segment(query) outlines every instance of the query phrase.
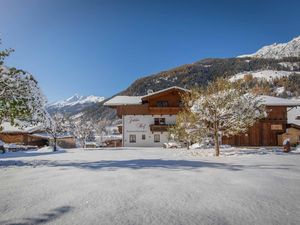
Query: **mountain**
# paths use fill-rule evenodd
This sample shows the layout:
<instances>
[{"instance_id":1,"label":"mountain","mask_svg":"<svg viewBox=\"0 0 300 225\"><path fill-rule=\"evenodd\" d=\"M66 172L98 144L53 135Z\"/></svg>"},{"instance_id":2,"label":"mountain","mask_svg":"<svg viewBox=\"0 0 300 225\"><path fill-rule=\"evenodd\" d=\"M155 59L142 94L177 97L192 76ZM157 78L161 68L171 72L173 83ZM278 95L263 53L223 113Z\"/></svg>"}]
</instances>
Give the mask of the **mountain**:
<instances>
[{"instance_id":1,"label":"mountain","mask_svg":"<svg viewBox=\"0 0 300 225\"><path fill-rule=\"evenodd\" d=\"M149 89L156 91L173 86L177 86L185 88L191 88L205 85L218 77L225 77L234 79L243 79L249 75L253 78L250 85L257 88L260 93L283 97L294 97L299 95L300 85L300 57L294 57L299 56L299 46L300 38L298 37L285 44L279 44L281 51L271 50L270 46L263 47L259 52L263 49L270 49L268 57L259 57L254 54L250 55L246 55L234 58L210 58L201 60L193 63L180 66L172 69L148 76L143 77L136 80L126 89L115 95L127 95L132 96L141 95L145 95ZM94 104L85 108L81 112L83 117L88 118L92 118L96 120L113 120L117 119L115 110L102 105L107 99L98 104ZM290 57L282 57L282 55L288 56Z\"/></svg>"},{"instance_id":2,"label":"mountain","mask_svg":"<svg viewBox=\"0 0 300 225\"><path fill-rule=\"evenodd\" d=\"M48 112L51 114L58 112L68 115L72 116L83 111L87 108L93 105L96 105L101 102L106 98L90 95L92 96L81 96L77 94L74 94L76 95L70 97L65 100L63 100L49 104L47 107Z\"/></svg>"},{"instance_id":3,"label":"mountain","mask_svg":"<svg viewBox=\"0 0 300 225\"><path fill-rule=\"evenodd\" d=\"M266 58L273 58L277 59L287 57L300 57L300 36L299 36L289 41L291 42L283 43L278 43L280 44L275 43L271 45L265 46L260 49L255 53L246 55L242 55L238 57L247 57Z\"/></svg>"}]
</instances>

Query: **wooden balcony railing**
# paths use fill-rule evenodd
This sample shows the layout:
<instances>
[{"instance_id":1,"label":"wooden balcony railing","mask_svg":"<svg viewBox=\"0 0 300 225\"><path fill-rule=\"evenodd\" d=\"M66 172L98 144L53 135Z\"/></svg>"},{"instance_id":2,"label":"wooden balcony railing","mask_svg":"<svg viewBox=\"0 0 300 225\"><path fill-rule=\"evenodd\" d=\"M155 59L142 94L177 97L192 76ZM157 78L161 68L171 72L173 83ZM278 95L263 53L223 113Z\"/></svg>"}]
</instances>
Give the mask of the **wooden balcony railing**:
<instances>
[{"instance_id":1,"label":"wooden balcony railing","mask_svg":"<svg viewBox=\"0 0 300 225\"><path fill-rule=\"evenodd\" d=\"M178 114L178 112L182 109L179 107L149 107L149 110L150 114L155 115L174 115Z\"/></svg>"},{"instance_id":2,"label":"wooden balcony railing","mask_svg":"<svg viewBox=\"0 0 300 225\"><path fill-rule=\"evenodd\" d=\"M161 125L151 124L150 127L151 132L167 132L170 127L175 125L173 124L169 124Z\"/></svg>"}]
</instances>

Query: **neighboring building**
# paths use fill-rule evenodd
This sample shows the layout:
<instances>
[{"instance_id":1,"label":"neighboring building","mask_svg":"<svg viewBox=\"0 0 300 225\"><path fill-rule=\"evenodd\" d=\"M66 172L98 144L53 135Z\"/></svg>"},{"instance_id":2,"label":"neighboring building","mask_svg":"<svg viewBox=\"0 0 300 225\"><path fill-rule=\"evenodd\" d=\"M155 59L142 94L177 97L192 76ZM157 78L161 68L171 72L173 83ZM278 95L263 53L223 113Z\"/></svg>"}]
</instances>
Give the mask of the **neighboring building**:
<instances>
[{"instance_id":1,"label":"neighboring building","mask_svg":"<svg viewBox=\"0 0 300 225\"><path fill-rule=\"evenodd\" d=\"M288 124L288 126L286 132L278 137L278 141L281 145L282 144L284 140L289 139L291 145L294 146L299 145L300 143L300 126L295 124Z\"/></svg>"},{"instance_id":2,"label":"neighboring building","mask_svg":"<svg viewBox=\"0 0 300 225\"><path fill-rule=\"evenodd\" d=\"M49 144L48 140L42 137L38 137L33 134L41 132L41 128L37 126L31 127L21 128L14 126L13 126L8 122L3 122L1 125L3 129L0 133L0 140L1 140L6 143L10 144L12 143L20 145L21 145L43 146Z\"/></svg>"},{"instance_id":3,"label":"neighboring building","mask_svg":"<svg viewBox=\"0 0 300 225\"><path fill-rule=\"evenodd\" d=\"M168 142L168 129L170 125L174 125L176 121L176 116L182 107L181 101L182 99L182 95L190 90L174 86L160 91L149 93L144 96L116 96L103 104L110 107L116 108L117 114L122 120L122 127L119 128L122 134L122 145L126 147L129 146L147 147L158 146L162 146L164 142Z\"/></svg>"},{"instance_id":4,"label":"neighboring building","mask_svg":"<svg viewBox=\"0 0 300 225\"><path fill-rule=\"evenodd\" d=\"M258 121L244 134L233 136L228 138L223 136L222 140L222 144L227 144L235 146L275 146L282 145L282 141L279 137L284 134L289 126L288 121L288 111L300 105L298 101L269 96L261 96L262 100L262 104L266 106L267 113L267 117Z\"/></svg>"},{"instance_id":5,"label":"neighboring building","mask_svg":"<svg viewBox=\"0 0 300 225\"><path fill-rule=\"evenodd\" d=\"M53 138L42 129L41 127L37 126L20 128L20 127L13 126L8 122L3 122L2 125L3 129L0 133L0 140L1 140L5 143L9 144L26 145L42 147L42 146L49 145L53 142ZM73 136L65 135L57 138L57 143L60 147L65 148L72 148L76 147L75 139Z\"/></svg>"}]
</instances>

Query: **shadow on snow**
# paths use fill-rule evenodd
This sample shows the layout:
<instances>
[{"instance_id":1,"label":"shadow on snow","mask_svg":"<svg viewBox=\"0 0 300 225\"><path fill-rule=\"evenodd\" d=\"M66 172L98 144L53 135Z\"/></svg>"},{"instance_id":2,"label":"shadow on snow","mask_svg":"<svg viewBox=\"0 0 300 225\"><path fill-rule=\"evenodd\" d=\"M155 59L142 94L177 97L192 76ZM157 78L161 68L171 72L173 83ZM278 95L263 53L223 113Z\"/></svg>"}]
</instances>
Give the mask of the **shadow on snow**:
<instances>
[{"instance_id":1,"label":"shadow on snow","mask_svg":"<svg viewBox=\"0 0 300 225\"><path fill-rule=\"evenodd\" d=\"M53 209L46 213L41 214L36 217L24 218L19 221L21 222L14 222L11 220L4 221L0 221L0 224L13 225L23 225L42 224L47 223L52 221L56 219L73 210L74 208L70 206L63 206Z\"/></svg>"},{"instance_id":2,"label":"shadow on snow","mask_svg":"<svg viewBox=\"0 0 300 225\"><path fill-rule=\"evenodd\" d=\"M192 169L209 168L224 169L232 171L237 171L242 170L247 168L260 169L280 169L287 170L292 169L294 165L255 165L243 165L226 163L214 162L180 160L174 160L152 159L136 159L134 160L106 160L89 162L63 161L37 160L28 161L14 160L0 161L0 168L11 167L21 167L25 166L32 167L38 167L42 166L51 167L62 167L66 168L70 167L83 169L96 170L111 170L111 171L119 169L154 169L158 168L165 169L170 169L174 170L179 169Z\"/></svg>"},{"instance_id":3,"label":"shadow on snow","mask_svg":"<svg viewBox=\"0 0 300 225\"><path fill-rule=\"evenodd\" d=\"M0 154L0 159L12 158L27 157L40 156L49 155L53 155L57 154L66 153L66 151L65 150L53 151L44 151L46 152L40 151L35 151L34 150L30 151L9 152L2 154Z\"/></svg>"}]
</instances>

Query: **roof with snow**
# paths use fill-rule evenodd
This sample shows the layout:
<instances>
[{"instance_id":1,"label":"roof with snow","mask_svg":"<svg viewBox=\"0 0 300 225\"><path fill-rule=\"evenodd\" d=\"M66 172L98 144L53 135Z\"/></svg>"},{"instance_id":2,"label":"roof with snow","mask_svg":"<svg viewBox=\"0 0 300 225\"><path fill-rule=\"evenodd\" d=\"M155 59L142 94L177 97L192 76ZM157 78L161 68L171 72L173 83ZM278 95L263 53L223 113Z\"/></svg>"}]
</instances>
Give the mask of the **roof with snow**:
<instances>
[{"instance_id":1,"label":"roof with snow","mask_svg":"<svg viewBox=\"0 0 300 225\"><path fill-rule=\"evenodd\" d=\"M152 96L165 92L176 89L181 91L188 92L189 92L189 90L177 86L173 86L162 90L147 94L148 95L140 96L116 96L104 103L105 106L109 106L128 105L137 105L142 104L142 99L148 97Z\"/></svg>"},{"instance_id":2,"label":"roof with snow","mask_svg":"<svg viewBox=\"0 0 300 225\"><path fill-rule=\"evenodd\" d=\"M142 103L141 96L116 96L104 103L104 105L109 106L127 105L137 105Z\"/></svg>"},{"instance_id":3,"label":"roof with snow","mask_svg":"<svg viewBox=\"0 0 300 225\"><path fill-rule=\"evenodd\" d=\"M300 101L288 99L276 97L264 95L263 95L259 97L264 105L269 106L284 106L291 107L300 106Z\"/></svg>"},{"instance_id":4,"label":"roof with snow","mask_svg":"<svg viewBox=\"0 0 300 225\"><path fill-rule=\"evenodd\" d=\"M162 89L162 90L147 94L148 95L142 96L142 99L157 95L162 94L160 93L168 92L174 90L178 90L184 92L190 92L190 90L176 86L174 86L164 89Z\"/></svg>"},{"instance_id":5,"label":"roof with snow","mask_svg":"<svg viewBox=\"0 0 300 225\"><path fill-rule=\"evenodd\" d=\"M2 129L1 133L32 133L43 129L42 128L41 126L19 126L11 125L11 123L9 122L3 122L1 125Z\"/></svg>"}]
</instances>

